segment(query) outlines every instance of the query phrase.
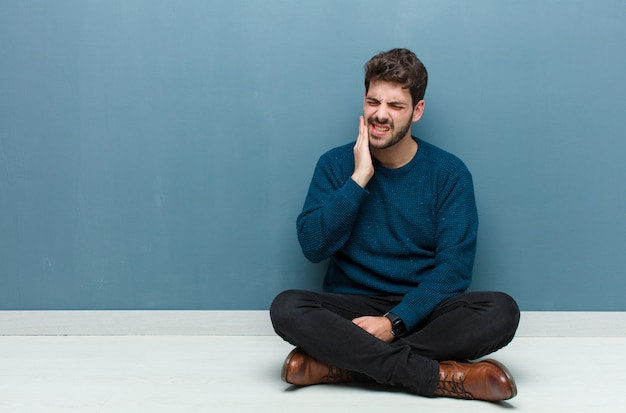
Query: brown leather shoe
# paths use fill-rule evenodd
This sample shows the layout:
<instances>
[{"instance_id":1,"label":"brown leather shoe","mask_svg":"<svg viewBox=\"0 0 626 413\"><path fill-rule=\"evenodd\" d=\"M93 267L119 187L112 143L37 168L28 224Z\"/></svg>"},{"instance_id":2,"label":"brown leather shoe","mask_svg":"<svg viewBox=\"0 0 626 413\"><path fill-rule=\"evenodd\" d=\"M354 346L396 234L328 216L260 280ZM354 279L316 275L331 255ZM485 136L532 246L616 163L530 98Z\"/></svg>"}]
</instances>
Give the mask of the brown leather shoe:
<instances>
[{"instance_id":1,"label":"brown leather shoe","mask_svg":"<svg viewBox=\"0 0 626 413\"><path fill-rule=\"evenodd\" d=\"M492 359L488 359L479 362L471 363L464 363L449 361L440 362L440 380L434 396L467 399L474 399L488 401L498 401L507 400L516 396L517 390L513 377L504 365Z\"/></svg>"},{"instance_id":2,"label":"brown leather shoe","mask_svg":"<svg viewBox=\"0 0 626 413\"><path fill-rule=\"evenodd\" d=\"M290 352L285 361L282 369L281 376L282 380L288 383L301 386L305 386L324 383L336 383L352 381L352 375L350 372L328 365L317 360L307 354L299 348L296 348Z\"/></svg>"}]
</instances>

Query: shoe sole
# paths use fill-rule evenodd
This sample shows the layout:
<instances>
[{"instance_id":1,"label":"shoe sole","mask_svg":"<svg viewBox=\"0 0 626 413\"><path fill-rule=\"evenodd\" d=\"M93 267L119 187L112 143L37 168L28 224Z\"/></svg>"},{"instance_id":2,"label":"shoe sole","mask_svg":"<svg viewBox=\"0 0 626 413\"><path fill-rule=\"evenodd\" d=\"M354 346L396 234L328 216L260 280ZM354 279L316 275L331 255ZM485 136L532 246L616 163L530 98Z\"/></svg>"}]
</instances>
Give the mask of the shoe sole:
<instances>
[{"instance_id":1,"label":"shoe sole","mask_svg":"<svg viewBox=\"0 0 626 413\"><path fill-rule=\"evenodd\" d=\"M513 398L517 395L517 387L514 379L508 368L498 361L493 359L486 359L480 361L485 362L494 365L503 371L503 372L509 381L511 385L511 389L512 393L510 397L506 400Z\"/></svg>"},{"instance_id":2,"label":"shoe sole","mask_svg":"<svg viewBox=\"0 0 626 413\"><path fill-rule=\"evenodd\" d=\"M295 354L301 351L299 348L294 348L288 355L285 360L281 371L281 379L285 382L291 384L287 379L288 369L289 364L291 360Z\"/></svg>"}]
</instances>

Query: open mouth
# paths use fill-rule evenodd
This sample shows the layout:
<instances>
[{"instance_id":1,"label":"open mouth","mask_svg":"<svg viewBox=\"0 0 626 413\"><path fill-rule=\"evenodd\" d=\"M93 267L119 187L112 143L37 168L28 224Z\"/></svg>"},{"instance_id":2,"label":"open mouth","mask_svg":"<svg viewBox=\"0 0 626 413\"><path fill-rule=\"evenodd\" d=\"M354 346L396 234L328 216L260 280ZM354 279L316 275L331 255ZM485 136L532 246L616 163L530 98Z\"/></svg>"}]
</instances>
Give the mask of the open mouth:
<instances>
[{"instance_id":1,"label":"open mouth","mask_svg":"<svg viewBox=\"0 0 626 413\"><path fill-rule=\"evenodd\" d=\"M376 135L383 135L390 131L391 127L387 124L382 124L370 123L372 132Z\"/></svg>"}]
</instances>

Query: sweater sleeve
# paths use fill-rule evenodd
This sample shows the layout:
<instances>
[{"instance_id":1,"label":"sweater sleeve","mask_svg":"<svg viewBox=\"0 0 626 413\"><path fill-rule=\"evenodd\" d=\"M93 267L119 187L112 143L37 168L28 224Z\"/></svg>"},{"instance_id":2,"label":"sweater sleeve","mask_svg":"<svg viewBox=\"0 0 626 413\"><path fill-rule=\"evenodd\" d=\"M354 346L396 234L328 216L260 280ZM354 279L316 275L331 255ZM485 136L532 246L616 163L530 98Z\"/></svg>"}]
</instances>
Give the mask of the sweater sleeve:
<instances>
[{"instance_id":1,"label":"sweater sleeve","mask_svg":"<svg viewBox=\"0 0 626 413\"><path fill-rule=\"evenodd\" d=\"M478 219L471 174L464 167L458 175L449 178L438 194L436 213L435 259L433 267L423 275L422 281L418 286L407 293L401 302L391 312L399 316L405 323L408 329L412 329L434 311L439 304L447 299L464 292L470 286L475 256L478 225Z\"/></svg>"},{"instance_id":2,"label":"sweater sleeve","mask_svg":"<svg viewBox=\"0 0 626 413\"><path fill-rule=\"evenodd\" d=\"M320 158L317 164L302 211L297 219L297 228L298 238L304 254L309 260L316 263L329 258L343 246L349 238L361 203L367 197L368 192L351 179L349 174L353 165L346 165L347 161L332 157L327 154Z\"/></svg>"}]
</instances>

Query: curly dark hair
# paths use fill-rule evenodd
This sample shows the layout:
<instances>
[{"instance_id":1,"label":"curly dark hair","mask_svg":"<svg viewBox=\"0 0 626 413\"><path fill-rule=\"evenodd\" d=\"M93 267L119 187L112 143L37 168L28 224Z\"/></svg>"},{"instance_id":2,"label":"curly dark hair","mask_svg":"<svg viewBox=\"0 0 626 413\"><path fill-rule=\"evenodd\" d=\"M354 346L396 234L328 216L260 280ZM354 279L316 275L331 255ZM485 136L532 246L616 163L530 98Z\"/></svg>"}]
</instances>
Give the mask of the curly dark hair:
<instances>
[{"instance_id":1,"label":"curly dark hair","mask_svg":"<svg viewBox=\"0 0 626 413\"><path fill-rule=\"evenodd\" d=\"M367 93L371 81L385 81L399 84L410 91L413 107L424 98L428 77L426 68L413 52L407 49L400 48L396 48L386 52L382 52L370 59L365 65L365 89Z\"/></svg>"}]
</instances>

